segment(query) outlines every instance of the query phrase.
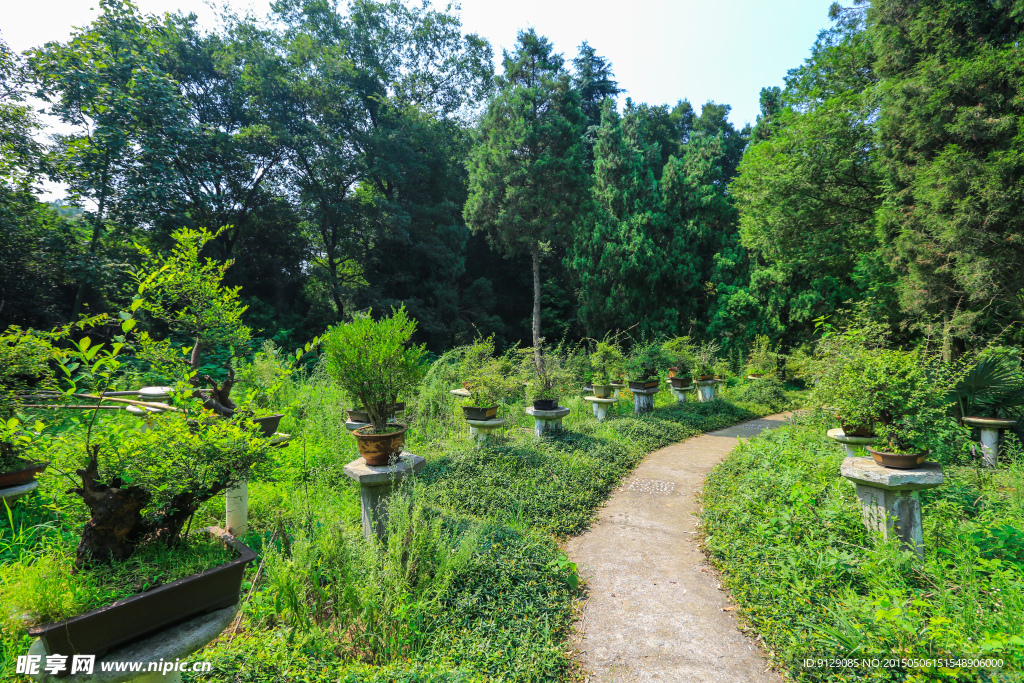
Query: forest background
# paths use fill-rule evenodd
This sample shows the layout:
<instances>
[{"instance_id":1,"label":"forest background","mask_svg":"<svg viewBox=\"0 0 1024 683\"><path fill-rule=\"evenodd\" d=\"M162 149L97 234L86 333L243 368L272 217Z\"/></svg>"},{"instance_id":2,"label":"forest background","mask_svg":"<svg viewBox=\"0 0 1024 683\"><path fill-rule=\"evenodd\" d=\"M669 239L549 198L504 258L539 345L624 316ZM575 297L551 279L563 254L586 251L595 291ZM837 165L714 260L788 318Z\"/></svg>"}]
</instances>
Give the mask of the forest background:
<instances>
[{"instance_id":1,"label":"forest background","mask_svg":"<svg viewBox=\"0 0 1024 683\"><path fill-rule=\"evenodd\" d=\"M737 361L759 333L789 352L809 342L823 317L857 309L888 325L897 343L935 339L949 357L1002 333L1007 343L1024 342L1017 326L1024 288L1024 67L1019 40L1024 14L1022 0L878 0L831 8L832 28L821 33L805 63L790 71L784 88L764 88L756 125L735 129L724 104L615 104L620 90L610 64L585 43L566 59L544 37L525 30L496 77L493 50L447 10L388 1L279 0L267 21L237 17L215 31L203 30L190 15L144 16L128 1L103 0L101 17L64 43L51 43L19 56L0 44L0 325L48 327L84 314L117 311L133 296L131 270L142 260L138 247L169 251L172 233L182 227L222 228L204 255L232 263L226 284L242 288L248 324L282 345L301 343L357 310L406 305L433 352L492 333L502 347L530 339L537 274L542 336L575 341L630 327L634 336L679 335L718 340ZM43 144L31 97L41 98L70 131ZM50 204L37 198L44 179L66 185L68 199Z\"/></svg>"}]
</instances>

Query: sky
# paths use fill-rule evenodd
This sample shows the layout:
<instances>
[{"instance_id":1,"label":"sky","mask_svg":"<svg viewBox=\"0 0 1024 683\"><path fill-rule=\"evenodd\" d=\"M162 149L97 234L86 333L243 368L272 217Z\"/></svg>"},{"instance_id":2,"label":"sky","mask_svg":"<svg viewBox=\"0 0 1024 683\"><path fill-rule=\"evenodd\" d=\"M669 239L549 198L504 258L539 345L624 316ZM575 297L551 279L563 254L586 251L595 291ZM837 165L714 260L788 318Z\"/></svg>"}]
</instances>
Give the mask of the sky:
<instances>
[{"instance_id":1,"label":"sky","mask_svg":"<svg viewBox=\"0 0 1024 683\"><path fill-rule=\"evenodd\" d=\"M827 14L830 0L604 0L461 0L463 30L489 39L499 63L502 48L513 48L518 30L532 27L552 41L557 51L570 60L584 40L611 62L619 84L637 103L670 104L685 98L698 106L709 100L733 106L730 120L738 127L757 118L760 88L782 84L787 71L803 62L818 32L829 25ZM0 36L18 52L53 40L66 41L74 27L88 24L99 12L99 0L0 0ZM196 12L202 25L214 26L217 13L202 0L136 0L143 13ZM237 11L252 9L258 16L267 13L270 0L230 0L226 3ZM434 6L443 6L446 0L437 0Z\"/></svg>"}]
</instances>

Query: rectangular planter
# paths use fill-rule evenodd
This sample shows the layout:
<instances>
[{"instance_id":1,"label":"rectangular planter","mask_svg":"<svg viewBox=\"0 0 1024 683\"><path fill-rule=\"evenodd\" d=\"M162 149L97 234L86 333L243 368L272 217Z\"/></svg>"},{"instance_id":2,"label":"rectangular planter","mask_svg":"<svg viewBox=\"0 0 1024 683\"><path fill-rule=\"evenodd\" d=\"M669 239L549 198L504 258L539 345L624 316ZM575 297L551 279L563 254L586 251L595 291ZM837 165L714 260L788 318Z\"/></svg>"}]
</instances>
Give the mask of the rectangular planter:
<instances>
[{"instance_id":1,"label":"rectangular planter","mask_svg":"<svg viewBox=\"0 0 1024 683\"><path fill-rule=\"evenodd\" d=\"M629 380L628 385L630 389L637 389L644 390L657 388L659 385L659 379L650 379L652 380L630 381Z\"/></svg>"},{"instance_id":2,"label":"rectangular planter","mask_svg":"<svg viewBox=\"0 0 1024 683\"><path fill-rule=\"evenodd\" d=\"M0 488L5 488L17 486L25 484L35 479L36 475L44 471L49 463L42 462L31 463L26 467L21 469L0 474Z\"/></svg>"},{"instance_id":3,"label":"rectangular planter","mask_svg":"<svg viewBox=\"0 0 1024 683\"><path fill-rule=\"evenodd\" d=\"M349 421L351 422L370 423L370 418L368 412L360 410L356 410L346 410L347 416Z\"/></svg>"},{"instance_id":4,"label":"rectangular planter","mask_svg":"<svg viewBox=\"0 0 1024 683\"><path fill-rule=\"evenodd\" d=\"M689 387L691 384L691 377L671 377L670 380L672 387L677 389Z\"/></svg>"},{"instance_id":5,"label":"rectangular planter","mask_svg":"<svg viewBox=\"0 0 1024 683\"><path fill-rule=\"evenodd\" d=\"M210 527L205 530L219 538L238 553L239 557L226 563L66 620L28 628L29 634L43 640L47 653L69 656L76 654L90 654L99 657L114 649L182 622L238 603L245 566L256 558L255 552L222 529Z\"/></svg>"},{"instance_id":6,"label":"rectangular planter","mask_svg":"<svg viewBox=\"0 0 1024 683\"><path fill-rule=\"evenodd\" d=\"M498 410L498 405L487 407L463 406L464 417L468 420L481 421L493 419L496 417Z\"/></svg>"}]
</instances>

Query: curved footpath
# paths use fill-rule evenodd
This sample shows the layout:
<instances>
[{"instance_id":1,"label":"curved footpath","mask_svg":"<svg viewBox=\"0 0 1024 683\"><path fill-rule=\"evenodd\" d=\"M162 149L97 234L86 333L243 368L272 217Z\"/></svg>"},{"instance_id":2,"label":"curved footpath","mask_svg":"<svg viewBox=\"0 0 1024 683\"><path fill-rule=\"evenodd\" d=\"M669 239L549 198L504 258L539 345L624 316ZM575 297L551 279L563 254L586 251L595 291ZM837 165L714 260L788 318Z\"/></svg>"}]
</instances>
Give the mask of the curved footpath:
<instances>
[{"instance_id":1,"label":"curved footpath","mask_svg":"<svg viewBox=\"0 0 1024 683\"><path fill-rule=\"evenodd\" d=\"M699 496L706 474L736 446L740 438L749 438L766 429L784 425L788 414L777 414L686 440L650 454L610 498L592 529L568 542L567 551L588 584L589 596L576 627L575 644L580 662L591 683L674 682L775 683L781 680L769 667L756 642L739 631L732 603L721 587L719 574L709 565L696 540Z\"/></svg>"}]
</instances>

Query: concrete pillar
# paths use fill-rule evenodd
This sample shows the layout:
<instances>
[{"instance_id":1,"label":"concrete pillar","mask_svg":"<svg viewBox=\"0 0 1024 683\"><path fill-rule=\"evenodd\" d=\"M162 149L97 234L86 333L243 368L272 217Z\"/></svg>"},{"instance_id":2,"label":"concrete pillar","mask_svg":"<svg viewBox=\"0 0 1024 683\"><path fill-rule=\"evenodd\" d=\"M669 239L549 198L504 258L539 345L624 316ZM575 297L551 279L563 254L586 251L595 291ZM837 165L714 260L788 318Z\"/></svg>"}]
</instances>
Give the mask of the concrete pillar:
<instances>
[{"instance_id":1,"label":"concrete pillar","mask_svg":"<svg viewBox=\"0 0 1024 683\"><path fill-rule=\"evenodd\" d=\"M591 403L594 416L600 423L606 419L609 408L617 402L617 399L613 398L599 398L595 396L587 396L583 399Z\"/></svg>"},{"instance_id":2,"label":"concrete pillar","mask_svg":"<svg viewBox=\"0 0 1024 683\"><path fill-rule=\"evenodd\" d=\"M984 466L994 469L998 464L998 442L1001 429L1013 428L1017 421L992 418L968 417L963 418L964 425L979 428L983 462Z\"/></svg>"},{"instance_id":3,"label":"concrete pillar","mask_svg":"<svg viewBox=\"0 0 1024 683\"><path fill-rule=\"evenodd\" d=\"M475 441L478 448L479 448L492 438L494 432L508 422L504 419L491 419L489 420L466 420L470 426L470 432L471 438Z\"/></svg>"},{"instance_id":4,"label":"concrete pillar","mask_svg":"<svg viewBox=\"0 0 1024 683\"><path fill-rule=\"evenodd\" d=\"M229 533L236 537L242 537L247 531L248 481L240 481L234 486L228 489L225 495L226 521L225 526Z\"/></svg>"},{"instance_id":5,"label":"concrete pillar","mask_svg":"<svg viewBox=\"0 0 1024 683\"><path fill-rule=\"evenodd\" d=\"M697 389L698 397L700 402L708 402L714 400L715 394L716 380L698 380L695 382Z\"/></svg>"},{"instance_id":6,"label":"concrete pillar","mask_svg":"<svg viewBox=\"0 0 1024 683\"><path fill-rule=\"evenodd\" d=\"M654 396L660 391L657 387L649 389L630 389L634 395L634 410L635 414L641 414L653 411L654 407Z\"/></svg>"},{"instance_id":7,"label":"concrete pillar","mask_svg":"<svg viewBox=\"0 0 1024 683\"><path fill-rule=\"evenodd\" d=\"M942 467L937 463L925 463L914 469L892 469L884 467L868 457L847 457L841 467L841 475L856 484L857 496L861 504L863 524L870 530L879 532L886 538L895 533L904 548L912 550L920 556L924 556L924 546L919 491L940 486L943 481Z\"/></svg>"},{"instance_id":8,"label":"concrete pillar","mask_svg":"<svg viewBox=\"0 0 1024 683\"><path fill-rule=\"evenodd\" d=\"M538 410L531 407L526 408L526 413L535 419L534 429L535 435L539 437L548 432L560 431L562 428L561 422L562 418L570 414L570 409L566 407L560 406L554 410Z\"/></svg>"},{"instance_id":9,"label":"concrete pillar","mask_svg":"<svg viewBox=\"0 0 1024 683\"><path fill-rule=\"evenodd\" d=\"M403 451L398 461L391 465L383 466L369 466L362 457L344 466L345 474L359 483L363 534L367 539L372 535L383 541L386 540L387 500L391 494L393 485L421 469L425 464L425 459Z\"/></svg>"},{"instance_id":10,"label":"concrete pillar","mask_svg":"<svg viewBox=\"0 0 1024 683\"><path fill-rule=\"evenodd\" d=\"M692 394L697 389L692 385L687 387L679 388L672 387L671 391L678 403L686 403L690 394Z\"/></svg>"}]
</instances>

